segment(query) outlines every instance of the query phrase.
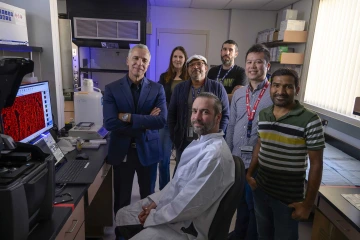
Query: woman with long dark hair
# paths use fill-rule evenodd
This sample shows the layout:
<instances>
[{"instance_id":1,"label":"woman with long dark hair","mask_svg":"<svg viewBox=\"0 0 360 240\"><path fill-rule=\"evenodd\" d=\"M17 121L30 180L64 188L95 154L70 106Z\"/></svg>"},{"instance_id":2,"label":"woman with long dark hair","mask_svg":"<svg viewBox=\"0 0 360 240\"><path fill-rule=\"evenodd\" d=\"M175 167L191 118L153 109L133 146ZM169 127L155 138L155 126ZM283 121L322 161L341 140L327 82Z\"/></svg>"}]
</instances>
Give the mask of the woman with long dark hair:
<instances>
[{"instance_id":1,"label":"woman with long dark hair","mask_svg":"<svg viewBox=\"0 0 360 240\"><path fill-rule=\"evenodd\" d=\"M188 75L185 63L187 59L187 54L185 50L182 46L176 46L172 51L170 57L169 66L166 72L162 73L160 76L159 83L162 84L165 90L167 106L169 105L172 93L174 89L177 84L188 79ZM163 159L159 163L159 190L163 189L170 180L170 161L172 146L172 142L170 138L169 130L167 125L162 129L160 129L160 142L161 140ZM152 179L154 188L155 188L156 174Z\"/></svg>"}]
</instances>

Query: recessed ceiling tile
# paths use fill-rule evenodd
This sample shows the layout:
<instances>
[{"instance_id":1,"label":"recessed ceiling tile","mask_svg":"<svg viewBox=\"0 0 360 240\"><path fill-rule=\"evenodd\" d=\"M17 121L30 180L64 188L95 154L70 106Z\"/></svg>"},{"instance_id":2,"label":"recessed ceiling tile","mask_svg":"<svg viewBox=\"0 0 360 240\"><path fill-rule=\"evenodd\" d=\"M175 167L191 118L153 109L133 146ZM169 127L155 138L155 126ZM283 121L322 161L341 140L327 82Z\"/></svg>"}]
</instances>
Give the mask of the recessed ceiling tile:
<instances>
[{"instance_id":1,"label":"recessed ceiling tile","mask_svg":"<svg viewBox=\"0 0 360 240\"><path fill-rule=\"evenodd\" d=\"M259 9L263 6L271 1L272 0L232 0L226 7L226 9L239 9L248 10L252 9L254 10Z\"/></svg>"},{"instance_id":2,"label":"recessed ceiling tile","mask_svg":"<svg viewBox=\"0 0 360 240\"><path fill-rule=\"evenodd\" d=\"M261 7L261 10L266 10L277 11L286 7L294 3L300 1L298 0L274 0Z\"/></svg>"},{"instance_id":3,"label":"recessed ceiling tile","mask_svg":"<svg viewBox=\"0 0 360 240\"><path fill-rule=\"evenodd\" d=\"M229 2L231 2L231 0L193 0L191 4L191 7L193 8L197 8L214 9L224 9Z\"/></svg>"}]
</instances>

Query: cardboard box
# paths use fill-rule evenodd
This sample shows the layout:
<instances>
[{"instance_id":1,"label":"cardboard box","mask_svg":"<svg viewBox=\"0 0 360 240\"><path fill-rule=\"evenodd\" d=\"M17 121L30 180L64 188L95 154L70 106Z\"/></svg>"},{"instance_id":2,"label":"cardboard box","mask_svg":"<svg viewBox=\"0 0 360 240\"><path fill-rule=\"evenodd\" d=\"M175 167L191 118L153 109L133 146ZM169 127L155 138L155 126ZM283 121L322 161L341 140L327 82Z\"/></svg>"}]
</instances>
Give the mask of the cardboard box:
<instances>
[{"instance_id":1,"label":"cardboard box","mask_svg":"<svg viewBox=\"0 0 360 240\"><path fill-rule=\"evenodd\" d=\"M287 53L285 52L281 54L280 61L281 64L294 64L299 65L303 64L304 60L304 53Z\"/></svg>"},{"instance_id":2,"label":"cardboard box","mask_svg":"<svg viewBox=\"0 0 360 240\"><path fill-rule=\"evenodd\" d=\"M348 240L348 238L335 226L332 223L324 214L317 209L315 211L315 215L312 229L312 233L311 240Z\"/></svg>"},{"instance_id":3,"label":"cardboard box","mask_svg":"<svg viewBox=\"0 0 360 240\"><path fill-rule=\"evenodd\" d=\"M284 42L288 42L305 43L307 40L307 35L308 35L307 31L289 31L285 30L287 31L280 31L278 34L278 40L283 40Z\"/></svg>"},{"instance_id":4,"label":"cardboard box","mask_svg":"<svg viewBox=\"0 0 360 240\"><path fill-rule=\"evenodd\" d=\"M282 21L289 20L296 20L297 18L298 10L291 9L287 9L283 11L282 16Z\"/></svg>"},{"instance_id":5,"label":"cardboard box","mask_svg":"<svg viewBox=\"0 0 360 240\"><path fill-rule=\"evenodd\" d=\"M305 20L284 20L286 21L282 21L280 25L280 31L290 30L293 31L304 31L305 29Z\"/></svg>"}]
</instances>

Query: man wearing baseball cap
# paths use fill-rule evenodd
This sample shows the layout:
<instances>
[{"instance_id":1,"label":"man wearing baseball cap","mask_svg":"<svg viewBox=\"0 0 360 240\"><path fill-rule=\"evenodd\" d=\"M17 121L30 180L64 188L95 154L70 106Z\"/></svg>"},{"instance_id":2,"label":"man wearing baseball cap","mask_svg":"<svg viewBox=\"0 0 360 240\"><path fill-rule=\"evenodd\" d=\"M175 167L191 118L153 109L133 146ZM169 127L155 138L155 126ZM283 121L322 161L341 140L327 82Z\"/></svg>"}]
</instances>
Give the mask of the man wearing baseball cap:
<instances>
[{"instance_id":1,"label":"man wearing baseball cap","mask_svg":"<svg viewBox=\"0 0 360 240\"><path fill-rule=\"evenodd\" d=\"M184 150L193 140L199 138L193 130L190 119L192 112L192 106L193 102L198 95L203 92L210 92L216 95L220 100L222 104L222 117L220 123L220 128L225 134L229 119L229 103L226 91L222 84L216 81L209 79L206 77L208 69L207 60L206 58L200 55L194 55L189 57L186 63L187 68L190 79L178 84L175 88L172 95L168 111L168 124L171 138L176 148L176 168L180 160L181 155Z\"/></svg>"}]
</instances>

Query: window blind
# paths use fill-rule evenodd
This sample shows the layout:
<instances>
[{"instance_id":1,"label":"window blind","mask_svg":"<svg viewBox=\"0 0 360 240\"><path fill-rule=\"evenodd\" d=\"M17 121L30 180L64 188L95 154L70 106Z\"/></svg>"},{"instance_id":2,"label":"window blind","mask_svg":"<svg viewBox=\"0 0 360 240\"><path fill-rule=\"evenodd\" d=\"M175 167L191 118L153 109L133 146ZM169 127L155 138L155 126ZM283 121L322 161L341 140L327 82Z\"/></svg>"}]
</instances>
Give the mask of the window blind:
<instances>
[{"instance_id":1,"label":"window blind","mask_svg":"<svg viewBox=\"0 0 360 240\"><path fill-rule=\"evenodd\" d=\"M355 119L360 120L358 116L353 115L353 110L356 97L360 97L360 1L356 0L320 0L319 5L315 30L306 84L304 99L304 103L326 110Z\"/></svg>"}]
</instances>

